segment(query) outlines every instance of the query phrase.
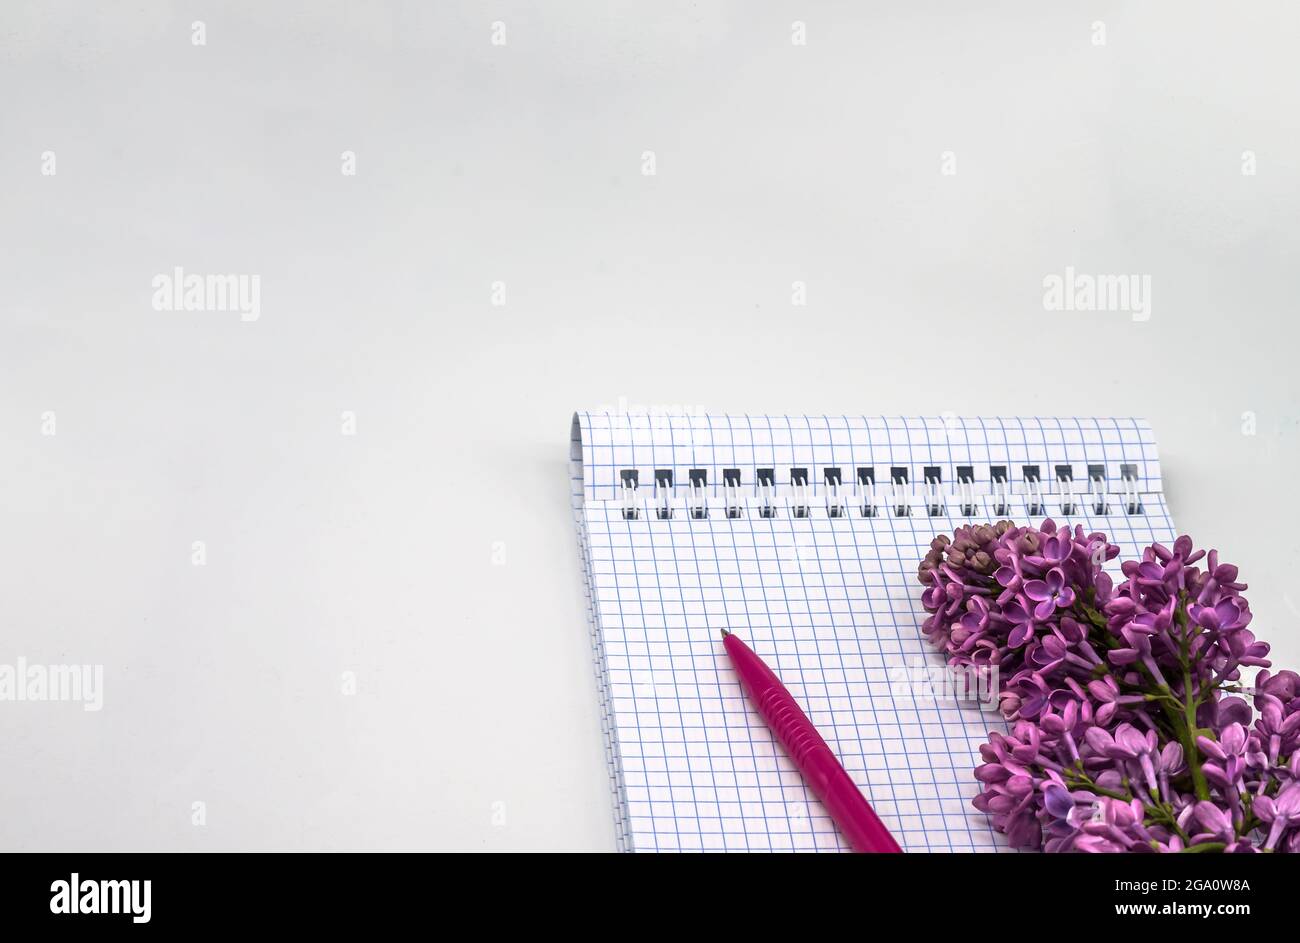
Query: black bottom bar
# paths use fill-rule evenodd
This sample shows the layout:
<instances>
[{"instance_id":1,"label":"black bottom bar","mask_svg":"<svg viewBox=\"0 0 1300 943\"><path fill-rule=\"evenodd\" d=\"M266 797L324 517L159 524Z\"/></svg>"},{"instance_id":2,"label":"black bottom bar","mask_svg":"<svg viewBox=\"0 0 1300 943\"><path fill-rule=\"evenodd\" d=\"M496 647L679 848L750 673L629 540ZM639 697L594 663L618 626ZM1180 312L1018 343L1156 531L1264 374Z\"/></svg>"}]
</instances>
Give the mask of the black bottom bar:
<instances>
[{"instance_id":1,"label":"black bottom bar","mask_svg":"<svg viewBox=\"0 0 1300 943\"><path fill-rule=\"evenodd\" d=\"M558 856L540 868L534 857L521 855L461 856L454 863L439 855L278 855L56 855L0 856L0 907L7 929L151 931L286 928L327 930L334 939L344 930L398 929L422 918L447 927L456 916L471 917L486 931L509 915L532 914L545 926L562 910L576 921L619 920L619 907L651 908L663 917L678 909L714 908L722 920L792 908L791 919L825 909L865 929L905 924L914 930L955 929L981 935L1002 930L1038 937L1052 928L1127 925L1143 933L1190 922L1218 935L1259 918L1277 923L1290 912L1294 872L1283 855L1094 855L729 856L726 861L707 856ZM68 905L75 885L78 914ZM146 910L143 881L149 881Z\"/></svg>"}]
</instances>

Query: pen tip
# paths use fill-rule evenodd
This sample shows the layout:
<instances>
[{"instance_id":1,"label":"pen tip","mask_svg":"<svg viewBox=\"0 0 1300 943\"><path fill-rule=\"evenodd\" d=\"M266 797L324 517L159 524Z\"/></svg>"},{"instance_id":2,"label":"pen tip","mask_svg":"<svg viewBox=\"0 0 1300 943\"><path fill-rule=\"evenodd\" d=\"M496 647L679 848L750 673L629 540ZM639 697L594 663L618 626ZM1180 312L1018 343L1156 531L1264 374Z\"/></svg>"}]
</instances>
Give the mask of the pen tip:
<instances>
[{"instance_id":1,"label":"pen tip","mask_svg":"<svg viewBox=\"0 0 1300 943\"><path fill-rule=\"evenodd\" d=\"M727 628L721 628L721 634L724 639L731 634Z\"/></svg>"}]
</instances>

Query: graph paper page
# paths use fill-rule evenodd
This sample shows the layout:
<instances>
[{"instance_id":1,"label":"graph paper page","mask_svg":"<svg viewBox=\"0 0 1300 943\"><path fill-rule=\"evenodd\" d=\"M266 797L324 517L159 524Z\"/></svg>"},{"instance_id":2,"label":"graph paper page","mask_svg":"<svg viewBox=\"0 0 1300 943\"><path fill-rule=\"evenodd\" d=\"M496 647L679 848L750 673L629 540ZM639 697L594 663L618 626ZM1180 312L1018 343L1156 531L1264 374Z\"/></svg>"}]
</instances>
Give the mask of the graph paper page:
<instances>
[{"instance_id":1,"label":"graph paper page","mask_svg":"<svg viewBox=\"0 0 1300 943\"><path fill-rule=\"evenodd\" d=\"M970 803L978 790L972 772L989 729L1005 729L999 715L966 701L898 688L900 679L916 677L944 661L924 640L916 569L932 538L967 523L1008 517L1019 522L1052 519L1107 532L1126 558L1154 539L1168 543L1175 536L1162 494L1151 430L1137 420L935 420L856 417L616 417L580 414L574 428L574 489L620 847L630 850L845 850L836 829L739 687L719 639L721 627L736 632L777 672L903 847L910 851L1003 851L1005 842ZM1054 477L1058 466L1074 465L1074 490L1049 480L1034 488L1019 479L1027 463ZM875 514L862 514L864 496L854 483L862 466L876 470ZM1088 466L1102 465L1102 514L1089 491ZM1014 471L1005 499L988 474L997 465ZM674 488L652 491L655 472L673 471ZM762 493L757 479L768 468L776 469L774 492ZM846 486L830 493L826 468L839 469ZM893 491L891 475L907 467L910 486ZM635 469L641 485L629 493L619 482ZM791 488L791 469L804 472L806 491ZM704 487L689 489L690 471L706 471ZM937 468L938 488L923 488L925 472ZM1121 493L1122 467L1137 493ZM728 469L741 486L728 490L722 483Z\"/></svg>"}]
</instances>

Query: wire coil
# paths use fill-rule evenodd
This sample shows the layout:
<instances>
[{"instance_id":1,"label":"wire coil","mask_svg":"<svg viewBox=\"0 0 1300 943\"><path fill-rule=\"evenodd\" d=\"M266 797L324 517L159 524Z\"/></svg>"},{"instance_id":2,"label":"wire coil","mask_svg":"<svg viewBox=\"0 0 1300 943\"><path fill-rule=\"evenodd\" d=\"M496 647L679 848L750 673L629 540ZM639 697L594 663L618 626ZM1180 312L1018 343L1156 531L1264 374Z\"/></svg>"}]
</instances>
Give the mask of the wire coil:
<instances>
[{"instance_id":1,"label":"wire coil","mask_svg":"<svg viewBox=\"0 0 1300 943\"><path fill-rule=\"evenodd\" d=\"M1023 503L1030 518L1055 512L1068 518L1084 510L1103 517L1118 509L1129 515L1143 514L1141 485L1136 464L1120 464L1116 491L1109 486L1105 465L1087 464L1087 490L1077 489L1072 464L1055 465L1052 485L1045 488L1040 465L1022 465L1019 483L1012 483L1006 465L989 465L986 470L968 465L956 466L956 481L945 485L941 466L924 466L919 477L907 466L890 466L886 494L878 492L875 467L857 467L846 487L844 469L832 466L822 468L821 501L809 467L790 467L785 485L779 485L776 467L756 468L753 482L745 484L741 468L723 468L722 482L710 486L708 469L688 469L686 486L679 495L672 468L653 471L653 492L649 505L658 520L671 520L678 510L693 520L708 519L712 500L723 517L734 519L753 514L761 518L779 517L783 508L792 518L808 518L820 507L827 518L894 516L907 518L917 512L926 516L1001 517L1012 515L1012 506ZM619 494L623 517L630 520L642 517L639 469L619 470Z\"/></svg>"}]
</instances>

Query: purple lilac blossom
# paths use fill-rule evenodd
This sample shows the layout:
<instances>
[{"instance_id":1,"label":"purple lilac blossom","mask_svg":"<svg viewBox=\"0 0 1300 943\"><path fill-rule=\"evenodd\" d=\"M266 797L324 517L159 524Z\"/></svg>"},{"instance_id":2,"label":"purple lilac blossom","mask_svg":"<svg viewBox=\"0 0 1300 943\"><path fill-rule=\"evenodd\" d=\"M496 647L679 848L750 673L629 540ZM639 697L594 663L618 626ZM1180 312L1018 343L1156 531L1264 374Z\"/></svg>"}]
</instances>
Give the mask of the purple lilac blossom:
<instances>
[{"instance_id":1,"label":"purple lilac blossom","mask_svg":"<svg viewBox=\"0 0 1300 943\"><path fill-rule=\"evenodd\" d=\"M1236 568L1180 536L1171 549L1156 543L1121 565L1121 582L1102 570L1120 551L1104 534L1061 527L1049 519L1038 527L1018 527L1008 521L972 526L935 539L918 572L928 613L922 631L958 671L998 669L1000 707L1010 723L1010 732L991 731L974 774L982 789L973 802L1015 846L1055 852L1300 852L1300 675L1290 671L1269 672L1268 647L1250 632L1251 615ZM1243 681L1243 671L1257 669L1252 688Z\"/></svg>"}]
</instances>

